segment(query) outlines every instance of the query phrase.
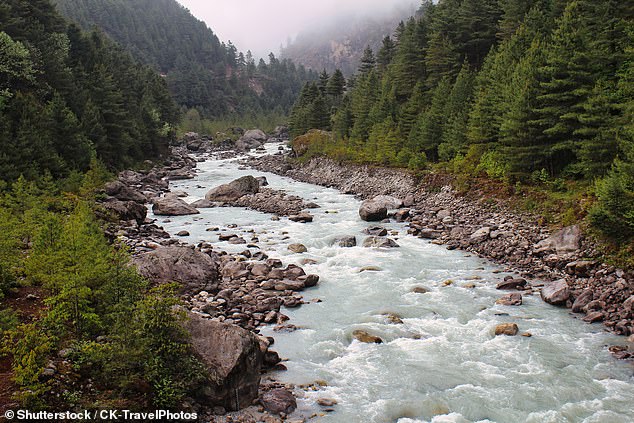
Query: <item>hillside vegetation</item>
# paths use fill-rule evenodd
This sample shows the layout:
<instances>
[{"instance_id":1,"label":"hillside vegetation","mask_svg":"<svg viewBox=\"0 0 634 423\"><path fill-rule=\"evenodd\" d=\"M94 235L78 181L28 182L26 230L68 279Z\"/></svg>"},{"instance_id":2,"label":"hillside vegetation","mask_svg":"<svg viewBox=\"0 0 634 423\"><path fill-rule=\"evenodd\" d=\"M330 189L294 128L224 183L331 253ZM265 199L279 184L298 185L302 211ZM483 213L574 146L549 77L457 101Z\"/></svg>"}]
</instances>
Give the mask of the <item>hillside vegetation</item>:
<instances>
[{"instance_id":1,"label":"hillside vegetation","mask_svg":"<svg viewBox=\"0 0 634 423\"><path fill-rule=\"evenodd\" d=\"M422 16L397 27L392 38L386 39L377 53L367 49L357 73L344 90L329 90L328 75L323 75L319 83L306 85L291 115L292 131L296 136L312 129L333 130L331 141L314 143L312 153L325 153L341 159L422 170L439 162L451 171L472 177L483 175L503 181L519 194L524 186L541 188L556 195L587 191L598 199L592 206L579 210L579 202L575 205L578 218L587 214L594 226L616 241L631 241L634 236L634 24L632 3L615 1L555 0L442 0L435 4L424 2Z\"/></svg>"}]
</instances>

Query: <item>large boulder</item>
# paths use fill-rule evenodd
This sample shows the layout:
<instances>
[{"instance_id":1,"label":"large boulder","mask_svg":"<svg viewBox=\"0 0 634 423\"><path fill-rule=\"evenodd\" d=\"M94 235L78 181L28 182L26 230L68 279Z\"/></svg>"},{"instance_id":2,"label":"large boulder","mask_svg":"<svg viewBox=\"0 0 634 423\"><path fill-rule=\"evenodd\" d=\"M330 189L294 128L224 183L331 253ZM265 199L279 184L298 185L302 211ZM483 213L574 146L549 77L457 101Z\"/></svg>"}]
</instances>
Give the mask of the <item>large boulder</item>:
<instances>
[{"instance_id":1,"label":"large boulder","mask_svg":"<svg viewBox=\"0 0 634 423\"><path fill-rule=\"evenodd\" d=\"M206 194L205 199L215 202L233 202L245 195L258 193L260 188L259 181L251 175L245 176L235 180L227 184L221 185L211 190Z\"/></svg>"},{"instance_id":2,"label":"large boulder","mask_svg":"<svg viewBox=\"0 0 634 423\"><path fill-rule=\"evenodd\" d=\"M193 207L181 199L173 196L161 198L155 201L152 209L155 215L174 216L179 216L197 214L201 213L194 207Z\"/></svg>"},{"instance_id":3,"label":"large boulder","mask_svg":"<svg viewBox=\"0 0 634 423\"><path fill-rule=\"evenodd\" d=\"M292 413L297 407L297 403L295 398L291 392L286 389L278 388L279 389L274 389L263 394L260 401L267 412L274 414L282 414L280 413L288 414Z\"/></svg>"},{"instance_id":4,"label":"large boulder","mask_svg":"<svg viewBox=\"0 0 634 423\"><path fill-rule=\"evenodd\" d=\"M102 204L104 208L118 219L124 221L135 220L138 225L141 225L145 220L147 213L147 208L139 203L132 201L121 201L115 198L110 198L105 201Z\"/></svg>"},{"instance_id":5,"label":"large boulder","mask_svg":"<svg viewBox=\"0 0 634 423\"><path fill-rule=\"evenodd\" d=\"M395 197L387 195L380 195L373 198L372 199L373 202L380 204L387 208L388 210L397 209L403 207L403 201Z\"/></svg>"},{"instance_id":6,"label":"large boulder","mask_svg":"<svg viewBox=\"0 0 634 423\"><path fill-rule=\"evenodd\" d=\"M219 268L217 258L189 247L169 246L171 247L162 247L150 252L143 253L133 258L133 262L136 266L140 274L155 283L179 282L182 286L182 292L195 293L204 290L209 291L217 288L219 277Z\"/></svg>"},{"instance_id":7,"label":"large boulder","mask_svg":"<svg viewBox=\"0 0 634 423\"><path fill-rule=\"evenodd\" d=\"M199 394L212 405L220 406L231 411L237 410L251 405L258 395L261 368L263 360L263 355L258 338L251 332L237 326L205 319L197 315L191 314L186 326L191 336L192 347L206 367L209 377L209 382Z\"/></svg>"},{"instance_id":8,"label":"large boulder","mask_svg":"<svg viewBox=\"0 0 634 423\"><path fill-rule=\"evenodd\" d=\"M118 180L105 184L104 189L107 195L112 196L119 200L124 201L133 201L142 204L146 203L147 199L145 195Z\"/></svg>"},{"instance_id":9,"label":"large boulder","mask_svg":"<svg viewBox=\"0 0 634 423\"><path fill-rule=\"evenodd\" d=\"M384 203L379 201L375 201L372 199L370 200L365 200L361 205L359 209L359 215L363 221L381 221L387 217L387 208Z\"/></svg>"},{"instance_id":10,"label":"large boulder","mask_svg":"<svg viewBox=\"0 0 634 423\"><path fill-rule=\"evenodd\" d=\"M262 130L258 129L254 129L250 130L247 130L241 138L255 140L257 141L264 142L268 139L266 135Z\"/></svg>"},{"instance_id":11,"label":"large boulder","mask_svg":"<svg viewBox=\"0 0 634 423\"><path fill-rule=\"evenodd\" d=\"M565 254L575 252L579 249L581 245L582 235L581 228L577 225L564 228L538 243L534 247L535 251L539 253L548 252L554 252L558 254Z\"/></svg>"},{"instance_id":12,"label":"large boulder","mask_svg":"<svg viewBox=\"0 0 634 423\"><path fill-rule=\"evenodd\" d=\"M568 284L564 278L559 280L545 284L541 291L541 298L546 302L553 305L565 305L571 296L571 292Z\"/></svg>"}]
</instances>

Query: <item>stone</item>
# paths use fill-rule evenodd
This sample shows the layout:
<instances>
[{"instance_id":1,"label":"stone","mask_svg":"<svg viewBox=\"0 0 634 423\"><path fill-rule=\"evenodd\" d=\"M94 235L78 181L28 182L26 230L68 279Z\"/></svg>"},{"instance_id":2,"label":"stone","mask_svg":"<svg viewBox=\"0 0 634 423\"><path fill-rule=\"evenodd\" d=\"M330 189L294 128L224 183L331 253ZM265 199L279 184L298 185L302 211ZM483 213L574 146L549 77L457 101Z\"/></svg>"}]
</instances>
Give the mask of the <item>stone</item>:
<instances>
[{"instance_id":1,"label":"stone","mask_svg":"<svg viewBox=\"0 0 634 423\"><path fill-rule=\"evenodd\" d=\"M541 241L534 246L535 252L542 253L552 251L559 255L570 253L578 251L581 245L582 235L581 229L578 225L574 225L562 229L549 237Z\"/></svg>"},{"instance_id":2,"label":"stone","mask_svg":"<svg viewBox=\"0 0 634 423\"><path fill-rule=\"evenodd\" d=\"M182 237L186 237L191 235L190 234L188 231L184 230L179 232L175 235Z\"/></svg>"},{"instance_id":3,"label":"stone","mask_svg":"<svg viewBox=\"0 0 634 423\"><path fill-rule=\"evenodd\" d=\"M296 215L289 215L288 219L294 222L304 223L308 223L312 222L314 218L311 214L307 213L300 213Z\"/></svg>"},{"instance_id":4,"label":"stone","mask_svg":"<svg viewBox=\"0 0 634 423\"><path fill-rule=\"evenodd\" d=\"M361 342L366 343L375 343L380 344L383 342L381 338L377 336L372 335L365 331L361 330L355 330L352 334L354 338Z\"/></svg>"},{"instance_id":5,"label":"stone","mask_svg":"<svg viewBox=\"0 0 634 423\"><path fill-rule=\"evenodd\" d=\"M389 238L385 238L373 236L370 236L365 239L363 243L363 247L370 248L395 248L399 246L395 241Z\"/></svg>"},{"instance_id":6,"label":"stone","mask_svg":"<svg viewBox=\"0 0 634 423\"><path fill-rule=\"evenodd\" d=\"M379 226L374 226L364 229L362 232L365 234L373 236L386 236L388 233L387 229L383 227Z\"/></svg>"},{"instance_id":7,"label":"stone","mask_svg":"<svg viewBox=\"0 0 634 423\"><path fill-rule=\"evenodd\" d=\"M114 215L117 219L125 221L134 220L139 225L143 224L147 216L147 208L141 204L133 201L122 201L114 198L110 198L102 203L101 204L106 211Z\"/></svg>"},{"instance_id":8,"label":"stone","mask_svg":"<svg viewBox=\"0 0 634 423\"><path fill-rule=\"evenodd\" d=\"M585 308L593 299L594 294L592 289L585 289L575 300L572 306L572 312L576 313L580 313L584 312Z\"/></svg>"},{"instance_id":9,"label":"stone","mask_svg":"<svg viewBox=\"0 0 634 423\"><path fill-rule=\"evenodd\" d=\"M582 320L588 323L593 323L602 321L604 318L604 313L600 311L594 311L596 312L591 312L582 318Z\"/></svg>"},{"instance_id":10,"label":"stone","mask_svg":"<svg viewBox=\"0 0 634 423\"><path fill-rule=\"evenodd\" d=\"M402 324L404 323L401 317L394 313L384 313L383 315L385 316L389 323L396 324Z\"/></svg>"},{"instance_id":11,"label":"stone","mask_svg":"<svg viewBox=\"0 0 634 423\"><path fill-rule=\"evenodd\" d=\"M115 198L121 201L132 201L141 204L147 203L147 197L143 194L120 181L112 181L114 182L107 183L104 187L106 194Z\"/></svg>"},{"instance_id":12,"label":"stone","mask_svg":"<svg viewBox=\"0 0 634 423\"><path fill-rule=\"evenodd\" d=\"M491 231L491 227L483 227L471 234L470 239L473 241L480 242L485 240L488 239Z\"/></svg>"},{"instance_id":13,"label":"stone","mask_svg":"<svg viewBox=\"0 0 634 423\"><path fill-rule=\"evenodd\" d=\"M497 284L496 289L501 290L505 290L522 289L526 286L527 282L525 279L521 278L515 278L511 279L505 280Z\"/></svg>"},{"instance_id":14,"label":"stone","mask_svg":"<svg viewBox=\"0 0 634 423\"><path fill-rule=\"evenodd\" d=\"M496 326L495 331L495 335L497 336L501 335L512 336L516 336L519 331L518 325L514 323L504 323Z\"/></svg>"},{"instance_id":15,"label":"stone","mask_svg":"<svg viewBox=\"0 0 634 423\"><path fill-rule=\"evenodd\" d=\"M288 250L294 253L299 253L297 254L308 252L307 247L302 244L294 243L295 244L291 244L288 246Z\"/></svg>"},{"instance_id":16,"label":"stone","mask_svg":"<svg viewBox=\"0 0 634 423\"><path fill-rule=\"evenodd\" d=\"M220 203L210 201L206 199L201 199L191 203L190 206L197 208L213 208L217 207Z\"/></svg>"},{"instance_id":17,"label":"stone","mask_svg":"<svg viewBox=\"0 0 634 423\"><path fill-rule=\"evenodd\" d=\"M387 195L379 195L374 197L371 201L380 205L384 207L389 210L398 209L403 207L403 201L395 197Z\"/></svg>"},{"instance_id":18,"label":"stone","mask_svg":"<svg viewBox=\"0 0 634 423\"><path fill-rule=\"evenodd\" d=\"M258 176L260 177L256 177L256 179L258 182L260 187L264 187L269 185L267 178L264 176Z\"/></svg>"},{"instance_id":19,"label":"stone","mask_svg":"<svg viewBox=\"0 0 634 423\"><path fill-rule=\"evenodd\" d=\"M571 294L570 289L565 279L561 279L559 280L545 284L541 291L541 298L546 302L553 305L565 305L570 298Z\"/></svg>"},{"instance_id":20,"label":"stone","mask_svg":"<svg viewBox=\"0 0 634 423\"><path fill-rule=\"evenodd\" d=\"M289 390L281 388L278 388L264 393L260 399L260 401L265 410L273 414L285 414L287 415L293 412L297 407L297 403L295 398Z\"/></svg>"},{"instance_id":21,"label":"stone","mask_svg":"<svg viewBox=\"0 0 634 423\"><path fill-rule=\"evenodd\" d=\"M155 215L168 216L178 216L198 214L200 213L197 209L188 204L180 198L174 197L167 198L163 198L156 200L154 204L152 209Z\"/></svg>"},{"instance_id":22,"label":"stone","mask_svg":"<svg viewBox=\"0 0 634 423\"><path fill-rule=\"evenodd\" d=\"M357 241L355 236L350 235L348 236L343 236L335 239L335 243L339 246L341 247L348 248L354 247L357 245Z\"/></svg>"},{"instance_id":23,"label":"stone","mask_svg":"<svg viewBox=\"0 0 634 423\"><path fill-rule=\"evenodd\" d=\"M205 199L216 202L233 202L246 195L259 193L260 185L258 180L252 176L248 175L237 179L227 184L221 185L211 190L205 195Z\"/></svg>"},{"instance_id":24,"label":"stone","mask_svg":"<svg viewBox=\"0 0 634 423\"><path fill-rule=\"evenodd\" d=\"M154 283L167 283L176 282L182 285L181 290L185 292L198 292L202 290L210 291L216 288L219 281L219 268L217 256L203 253L190 247L169 246L157 248L156 250L139 254L133 258L132 262L137 268L140 274Z\"/></svg>"},{"instance_id":25,"label":"stone","mask_svg":"<svg viewBox=\"0 0 634 423\"><path fill-rule=\"evenodd\" d=\"M419 294L424 294L429 292L429 290L428 289L424 287L419 286L417 287L412 288L411 292Z\"/></svg>"},{"instance_id":26,"label":"stone","mask_svg":"<svg viewBox=\"0 0 634 423\"><path fill-rule=\"evenodd\" d=\"M319 276L314 274L309 274L311 275L306 275L298 277L298 281L302 282L306 288L308 288L316 286L319 280Z\"/></svg>"},{"instance_id":27,"label":"stone","mask_svg":"<svg viewBox=\"0 0 634 423\"><path fill-rule=\"evenodd\" d=\"M379 202L375 202L372 200L367 200L361 203L359 210L359 215L363 221L381 221L387 217L387 208L383 203Z\"/></svg>"},{"instance_id":28,"label":"stone","mask_svg":"<svg viewBox=\"0 0 634 423\"><path fill-rule=\"evenodd\" d=\"M327 398L320 398L317 400L317 404L323 407L331 407L337 404L338 403L335 399Z\"/></svg>"},{"instance_id":29,"label":"stone","mask_svg":"<svg viewBox=\"0 0 634 423\"><path fill-rule=\"evenodd\" d=\"M199 356L209 375L208 382L199 394L213 405L223 407L227 410L235 411L250 405L258 397L258 393L263 356L258 338L252 333L237 326L206 319L191 313L185 325L191 336L191 344L195 353Z\"/></svg>"},{"instance_id":30,"label":"stone","mask_svg":"<svg viewBox=\"0 0 634 423\"><path fill-rule=\"evenodd\" d=\"M522 305L522 295L519 293L509 293L502 297L496 301L496 304L510 306L517 306Z\"/></svg>"},{"instance_id":31,"label":"stone","mask_svg":"<svg viewBox=\"0 0 634 423\"><path fill-rule=\"evenodd\" d=\"M358 273L367 272L365 271L378 272L383 270L380 267L376 266L366 266L359 269Z\"/></svg>"}]
</instances>

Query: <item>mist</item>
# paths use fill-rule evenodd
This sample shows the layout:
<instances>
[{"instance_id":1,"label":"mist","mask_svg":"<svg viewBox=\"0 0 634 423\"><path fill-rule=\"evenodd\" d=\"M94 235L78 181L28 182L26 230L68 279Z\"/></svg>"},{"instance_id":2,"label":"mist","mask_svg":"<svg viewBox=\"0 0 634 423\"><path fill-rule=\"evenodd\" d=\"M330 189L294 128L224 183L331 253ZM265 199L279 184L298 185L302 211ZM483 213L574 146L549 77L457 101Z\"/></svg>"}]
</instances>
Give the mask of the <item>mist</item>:
<instances>
[{"instance_id":1,"label":"mist","mask_svg":"<svg viewBox=\"0 0 634 423\"><path fill-rule=\"evenodd\" d=\"M280 47L292 39L301 31L314 29L325 23L351 15L377 17L390 12L396 7L409 7L420 4L420 0L330 0L308 1L286 0L177 0L195 16L206 23L223 42L230 41L241 51L251 50L255 57L265 57L270 52L279 53Z\"/></svg>"}]
</instances>

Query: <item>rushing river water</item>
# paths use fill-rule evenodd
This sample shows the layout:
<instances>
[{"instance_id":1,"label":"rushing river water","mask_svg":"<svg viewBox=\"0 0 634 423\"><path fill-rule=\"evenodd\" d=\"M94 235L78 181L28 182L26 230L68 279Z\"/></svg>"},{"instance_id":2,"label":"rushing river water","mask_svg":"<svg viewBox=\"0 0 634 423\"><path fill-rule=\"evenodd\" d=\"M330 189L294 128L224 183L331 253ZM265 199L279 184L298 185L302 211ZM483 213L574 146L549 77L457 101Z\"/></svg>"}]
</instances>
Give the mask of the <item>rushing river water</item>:
<instances>
[{"instance_id":1,"label":"rushing river water","mask_svg":"<svg viewBox=\"0 0 634 423\"><path fill-rule=\"evenodd\" d=\"M318 264L302 265L307 272L321 275L319 285L302 293L307 301L316 297L324 301L284 311L300 329L290 333L274 333L269 327L262 332L276 338L275 350L288 359L288 371L275 374L279 380L300 385L323 379L328 385L299 399L299 408L311 413L317 398L335 398L338 402L334 411L316 419L320 422L344 423L485 422L510 423L582 422L589 423L615 423L634 422L634 381L632 364L615 361L607 350L607 345L625 340L606 333L600 324L589 325L570 317L568 310L545 305L538 296L525 296L523 306L513 308L494 304L503 293L495 289L495 284L506 275L498 267L459 251L448 251L443 247L406 235L406 225L395 223L384 226L395 232L400 249L341 248L332 244L334 237L355 234L360 244L364 236L360 231L371 225L358 219L359 200L337 191L251 170L240 170L236 160L209 160L200 164L197 179L172 183L172 189L187 190L190 202L203 197L208 189L245 175L266 176L272 188L282 189L322 206L313 211L315 222L307 224L271 220L271 215L238 208L201 209L201 215L170 218L163 226L170 234L186 229L191 235L183 239L192 243L208 241L230 252L240 252L246 247L218 241L218 233L205 231L214 225L233 233L254 230L268 255L296 265L304 258L314 259ZM517 322L521 333L529 332L533 337L493 336L495 325L506 322ZM353 340L352 332L358 328L383 338L384 344L366 344ZM286 250L290 243L304 243L309 253L294 254ZM390 323L384 313L397 313L405 323ZM430 291L423 294L412 293L413 287L425 287ZM359 271L365 266L377 266L381 271ZM226 229L229 224L238 224L238 229Z\"/></svg>"}]
</instances>

